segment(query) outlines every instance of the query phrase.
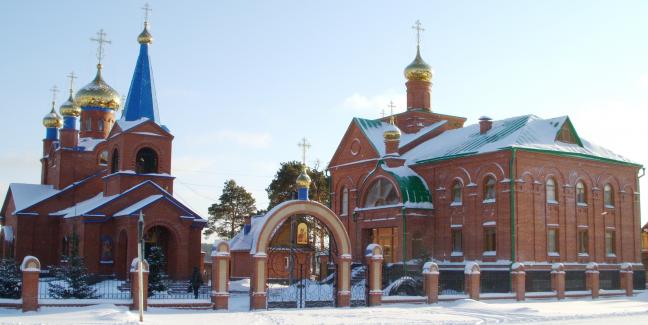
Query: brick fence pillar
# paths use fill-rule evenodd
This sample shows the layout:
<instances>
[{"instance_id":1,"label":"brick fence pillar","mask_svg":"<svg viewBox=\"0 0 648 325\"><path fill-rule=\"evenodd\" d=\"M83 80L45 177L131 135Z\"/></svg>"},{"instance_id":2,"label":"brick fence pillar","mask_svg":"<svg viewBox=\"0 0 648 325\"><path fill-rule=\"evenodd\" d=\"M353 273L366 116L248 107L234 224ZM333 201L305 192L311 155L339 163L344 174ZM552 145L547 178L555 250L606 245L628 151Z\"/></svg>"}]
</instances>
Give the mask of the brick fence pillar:
<instances>
[{"instance_id":1,"label":"brick fence pillar","mask_svg":"<svg viewBox=\"0 0 648 325\"><path fill-rule=\"evenodd\" d=\"M438 292L439 272L438 265L433 262L426 262L423 267L424 286L424 290L427 298L426 302L429 304L438 303Z\"/></svg>"},{"instance_id":2,"label":"brick fence pillar","mask_svg":"<svg viewBox=\"0 0 648 325\"><path fill-rule=\"evenodd\" d=\"M130 272L131 292L132 301L131 310L139 310L139 295L140 291L138 277L139 266L138 268L139 262L138 258L134 258L131 264ZM143 306L144 310L147 310L148 291L148 287L149 265L147 261L143 259L143 286L142 290L143 294Z\"/></svg>"},{"instance_id":3,"label":"brick fence pillar","mask_svg":"<svg viewBox=\"0 0 648 325\"><path fill-rule=\"evenodd\" d=\"M39 309L38 297L39 277L41 266L40 262L35 256L25 256L20 268L22 272L22 312L35 311Z\"/></svg>"},{"instance_id":4,"label":"brick fence pillar","mask_svg":"<svg viewBox=\"0 0 648 325\"><path fill-rule=\"evenodd\" d=\"M382 273L383 251L380 245L376 244L369 244L365 251L365 256L368 261L368 274L369 280L368 306L377 306L381 305L382 299Z\"/></svg>"},{"instance_id":5,"label":"brick fence pillar","mask_svg":"<svg viewBox=\"0 0 648 325\"><path fill-rule=\"evenodd\" d=\"M479 300L480 298L480 266L475 262L468 262L465 267L464 274L465 272L465 290L468 295L470 299Z\"/></svg>"},{"instance_id":6,"label":"brick fence pillar","mask_svg":"<svg viewBox=\"0 0 648 325\"><path fill-rule=\"evenodd\" d=\"M625 290L626 294L626 296L633 296L633 268L631 264L629 263L623 263L620 268L621 286Z\"/></svg>"},{"instance_id":7,"label":"brick fence pillar","mask_svg":"<svg viewBox=\"0 0 648 325\"><path fill-rule=\"evenodd\" d=\"M594 299L598 298L599 294L600 286L599 272L597 263L592 262L586 265L586 288L591 291L592 297Z\"/></svg>"},{"instance_id":8,"label":"brick fence pillar","mask_svg":"<svg viewBox=\"0 0 648 325\"><path fill-rule=\"evenodd\" d=\"M551 276L552 288L556 293L557 299L561 300L565 298L565 276L564 265L561 263L554 263L552 266Z\"/></svg>"},{"instance_id":9,"label":"brick fence pillar","mask_svg":"<svg viewBox=\"0 0 648 325\"><path fill-rule=\"evenodd\" d=\"M351 289L350 285L351 281L351 262L352 256L350 255L340 254L337 259L338 262L337 267L337 283L338 287L337 296L337 307L351 307Z\"/></svg>"},{"instance_id":10,"label":"brick fence pillar","mask_svg":"<svg viewBox=\"0 0 648 325\"><path fill-rule=\"evenodd\" d=\"M230 254L230 250L228 242L222 240L218 240L213 245L211 254L212 258L212 273L211 285L212 289L211 294L211 298L214 309L228 309L229 295L229 274Z\"/></svg>"},{"instance_id":11,"label":"brick fence pillar","mask_svg":"<svg viewBox=\"0 0 648 325\"><path fill-rule=\"evenodd\" d=\"M515 293L516 299L518 301L524 301L525 299L526 288L525 287L525 280L526 276L524 264L516 262L512 264L511 268L512 284L512 288Z\"/></svg>"},{"instance_id":12,"label":"brick fence pillar","mask_svg":"<svg viewBox=\"0 0 648 325\"><path fill-rule=\"evenodd\" d=\"M256 253L253 257L253 272L250 287L250 310L267 309L267 295L266 291L267 271L267 255L264 253Z\"/></svg>"}]
</instances>

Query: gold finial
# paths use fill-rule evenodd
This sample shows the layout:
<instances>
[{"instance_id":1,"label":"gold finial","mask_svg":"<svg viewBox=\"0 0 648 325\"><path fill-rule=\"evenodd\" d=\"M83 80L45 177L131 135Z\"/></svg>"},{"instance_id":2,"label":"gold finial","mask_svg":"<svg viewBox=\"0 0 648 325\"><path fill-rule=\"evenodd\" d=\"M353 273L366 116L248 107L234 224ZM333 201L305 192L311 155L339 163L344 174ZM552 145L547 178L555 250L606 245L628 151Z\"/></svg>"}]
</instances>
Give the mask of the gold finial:
<instances>
[{"instance_id":1,"label":"gold finial","mask_svg":"<svg viewBox=\"0 0 648 325\"><path fill-rule=\"evenodd\" d=\"M73 89L74 79L77 78L74 72L70 72L67 76L69 79L69 96L68 100L61 105L59 109L61 115L66 116L72 116L77 117L81 114L81 109L75 103L73 96Z\"/></svg>"},{"instance_id":2,"label":"gold finial","mask_svg":"<svg viewBox=\"0 0 648 325\"><path fill-rule=\"evenodd\" d=\"M47 114L43 119L43 125L48 128L60 128L62 125L62 121L60 116L56 113L55 109L56 95L59 91L58 87L55 84L50 90L52 93L52 103L51 101L52 107L50 113Z\"/></svg>"},{"instance_id":3,"label":"gold finial","mask_svg":"<svg viewBox=\"0 0 648 325\"><path fill-rule=\"evenodd\" d=\"M395 125L394 108L396 107L393 102L391 100L388 106L390 109L390 118L389 122L390 126L384 131L383 136L386 142L387 141L392 141L399 140L401 135L400 131Z\"/></svg>"},{"instance_id":4,"label":"gold finial","mask_svg":"<svg viewBox=\"0 0 648 325\"><path fill-rule=\"evenodd\" d=\"M421 27L422 25L420 21L421 20L416 20L415 24L412 27L412 29L415 29L417 34L417 48L420 44L420 33L423 31L425 31L425 29Z\"/></svg>"},{"instance_id":5,"label":"gold finial","mask_svg":"<svg viewBox=\"0 0 648 325\"><path fill-rule=\"evenodd\" d=\"M304 137L298 144L298 146L302 148L302 159L303 167L302 171L298 177L296 181L297 186L303 188L307 188L310 186L311 180L307 173L306 162L306 154L307 150L312 146L308 143L306 138Z\"/></svg>"},{"instance_id":6,"label":"gold finial","mask_svg":"<svg viewBox=\"0 0 648 325\"><path fill-rule=\"evenodd\" d=\"M144 29L138 36L138 43L143 44L152 44L153 40L152 36L148 30L149 20L149 14L152 10L147 2L141 9L145 11L144 20Z\"/></svg>"},{"instance_id":7,"label":"gold finial","mask_svg":"<svg viewBox=\"0 0 648 325\"><path fill-rule=\"evenodd\" d=\"M101 61L105 55L104 50L104 44L111 44L111 41L106 39L107 34L102 29L97 33L98 37L96 38L90 38L91 41L94 41L98 43L97 55L98 63L98 68L100 71L101 67Z\"/></svg>"}]
</instances>

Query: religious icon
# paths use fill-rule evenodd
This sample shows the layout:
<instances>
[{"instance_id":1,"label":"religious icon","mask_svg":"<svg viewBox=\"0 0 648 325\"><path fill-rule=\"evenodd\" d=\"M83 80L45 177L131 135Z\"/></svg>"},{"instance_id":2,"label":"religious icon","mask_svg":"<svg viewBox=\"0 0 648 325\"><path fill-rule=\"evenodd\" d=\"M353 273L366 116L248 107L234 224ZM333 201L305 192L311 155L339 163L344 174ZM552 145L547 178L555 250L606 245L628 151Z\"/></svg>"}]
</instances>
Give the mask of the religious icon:
<instances>
[{"instance_id":1,"label":"religious icon","mask_svg":"<svg viewBox=\"0 0 648 325\"><path fill-rule=\"evenodd\" d=\"M300 223L297 228L297 244L300 245L308 245L308 242L307 227L306 223Z\"/></svg>"},{"instance_id":2,"label":"religious icon","mask_svg":"<svg viewBox=\"0 0 648 325\"><path fill-rule=\"evenodd\" d=\"M101 262L111 262L113 261L112 254L112 239L108 236L105 235L101 237L101 259L100 257Z\"/></svg>"}]
</instances>

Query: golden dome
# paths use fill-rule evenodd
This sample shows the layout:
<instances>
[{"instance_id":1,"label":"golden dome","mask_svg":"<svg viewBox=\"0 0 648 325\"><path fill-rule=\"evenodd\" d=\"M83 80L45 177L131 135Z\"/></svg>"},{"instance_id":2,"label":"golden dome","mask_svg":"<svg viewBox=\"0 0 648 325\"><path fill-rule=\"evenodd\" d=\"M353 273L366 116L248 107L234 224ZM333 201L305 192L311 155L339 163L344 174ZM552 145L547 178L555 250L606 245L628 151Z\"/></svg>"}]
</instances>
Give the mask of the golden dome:
<instances>
[{"instance_id":1,"label":"golden dome","mask_svg":"<svg viewBox=\"0 0 648 325\"><path fill-rule=\"evenodd\" d=\"M59 113L60 112L62 116L70 116L77 117L79 116L81 112L81 107L77 106L73 98L71 93L70 96L67 101L62 104L59 109Z\"/></svg>"},{"instance_id":2,"label":"golden dome","mask_svg":"<svg viewBox=\"0 0 648 325\"><path fill-rule=\"evenodd\" d=\"M137 41L138 39L138 43L143 44L152 44L153 40L153 38L149 31L148 30L148 24L146 21L144 24L144 29L139 35Z\"/></svg>"},{"instance_id":3,"label":"golden dome","mask_svg":"<svg viewBox=\"0 0 648 325\"><path fill-rule=\"evenodd\" d=\"M383 135L385 141L393 141L400 140L401 134L401 132L395 125L391 124L390 125L384 132Z\"/></svg>"},{"instance_id":4,"label":"golden dome","mask_svg":"<svg viewBox=\"0 0 648 325\"><path fill-rule=\"evenodd\" d=\"M97 68L97 75L93 81L79 90L76 94L74 101L79 107L84 107L91 106L107 108L114 110L118 110L121 105L121 98L119 94L102 79L101 73L102 65L98 63Z\"/></svg>"},{"instance_id":5,"label":"golden dome","mask_svg":"<svg viewBox=\"0 0 648 325\"><path fill-rule=\"evenodd\" d=\"M47 128L60 128L63 124L62 119L56 112L53 105L51 112L44 116L42 123Z\"/></svg>"},{"instance_id":6,"label":"golden dome","mask_svg":"<svg viewBox=\"0 0 648 325\"><path fill-rule=\"evenodd\" d=\"M298 188L309 188L311 183L311 179L308 175L306 171L306 168L304 168L302 172L298 177L296 181Z\"/></svg>"},{"instance_id":7,"label":"golden dome","mask_svg":"<svg viewBox=\"0 0 648 325\"><path fill-rule=\"evenodd\" d=\"M431 68L421 57L419 48L417 45L417 53L414 61L405 68L404 73L407 80L422 81L430 82L432 80L433 72Z\"/></svg>"}]
</instances>

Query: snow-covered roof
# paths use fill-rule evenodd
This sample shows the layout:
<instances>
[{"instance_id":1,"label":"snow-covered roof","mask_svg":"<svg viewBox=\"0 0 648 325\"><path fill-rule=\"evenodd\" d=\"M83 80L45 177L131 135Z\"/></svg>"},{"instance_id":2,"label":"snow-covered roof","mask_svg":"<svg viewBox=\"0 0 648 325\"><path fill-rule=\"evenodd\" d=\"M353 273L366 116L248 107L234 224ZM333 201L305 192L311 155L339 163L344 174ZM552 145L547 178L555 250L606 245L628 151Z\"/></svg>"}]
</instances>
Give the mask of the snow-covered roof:
<instances>
[{"instance_id":1,"label":"snow-covered roof","mask_svg":"<svg viewBox=\"0 0 648 325\"><path fill-rule=\"evenodd\" d=\"M116 123L120 128L123 132L128 130L134 127L150 120L149 118L143 117L138 119L129 121L122 119L117 120Z\"/></svg>"},{"instance_id":2,"label":"snow-covered roof","mask_svg":"<svg viewBox=\"0 0 648 325\"><path fill-rule=\"evenodd\" d=\"M138 212L138 211L152 203L164 197L162 196L164 195L157 194L156 195L152 195L118 212L113 215L117 217L122 216L128 216Z\"/></svg>"},{"instance_id":3,"label":"snow-covered roof","mask_svg":"<svg viewBox=\"0 0 648 325\"><path fill-rule=\"evenodd\" d=\"M525 115L492 122L492 128L482 135L478 123L461 128L448 130L441 134L420 144L400 157L407 159L407 164L414 164L418 162L491 152L511 147L543 150L570 153L596 157L623 162L632 163L629 159L616 154L609 150L596 145L576 136L582 145L558 141L556 136L565 123L571 123L567 116L548 119L543 119L534 115Z\"/></svg>"},{"instance_id":4,"label":"snow-covered roof","mask_svg":"<svg viewBox=\"0 0 648 325\"><path fill-rule=\"evenodd\" d=\"M120 195L104 196L102 192L87 200L78 203L65 209L55 212L49 213L52 215L61 216L65 218L73 217L83 215L112 200L118 197Z\"/></svg>"},{"instance_id":5,"label":"snow-covered roof","mask_svg":"<svg viewBox=\"0 0 648 325\"><path fill-rule=\"evenodd\" d=\"M30 206L38 202L59 192L58 190L54 189L52 185L31 184L17 183L11 183L9 186L13 199L15 205L15 209L14 213Z\"/></svg>"},{"instance_id":6,"label":"snow-covered roof","mask_svg":"<svg viewBox=\"0 0 648 325\"><path fill-rule=\"evenodd\" d=\"M229 241L230 251L250 251L252 247L253 241L253 235L263 223L259 224L261 219L266 220L261 216L255 216L251 218L251 222L249 231L245 232L245 227Z\"/></svg>"},{"instance_id":7,"label":"snow-covered roof","mask_svg":"<svg viewBox=\"0 0 648 325\"><path fill-rule=\"evenodd\" d=\"M388 123L378 120L374 120L359 118L354 118L353 120L361 130L381 157L385 155L384 134L385 131L390 130L397 127ZM401 132L399 147L403 147L411 142L432 131L433 131L447 123L447 121L443 120L424 127L415 133L408 134Z\"/></svg>"},{"instance_id":8,"label":"snow-covered roof","mask_svg":"<svg viewBox=\"0 0 648 325\"><path fill-rule=\"evenodd\" d=\"M105 139L96 139L88 137L81 137L83 138L79 138L78 147L82 147L84 151L93 151L98 144L105 141Z\"/></svg>"}]
</instances>

